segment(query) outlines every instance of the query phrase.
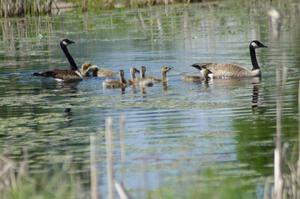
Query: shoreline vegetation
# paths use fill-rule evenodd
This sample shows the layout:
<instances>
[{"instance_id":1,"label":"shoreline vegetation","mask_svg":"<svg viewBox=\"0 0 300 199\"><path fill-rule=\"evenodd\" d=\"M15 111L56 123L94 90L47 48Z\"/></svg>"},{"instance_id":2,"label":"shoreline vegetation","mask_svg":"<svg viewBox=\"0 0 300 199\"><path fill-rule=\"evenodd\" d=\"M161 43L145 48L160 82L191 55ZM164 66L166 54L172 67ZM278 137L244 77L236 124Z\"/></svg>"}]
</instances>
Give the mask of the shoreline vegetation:
<instances>
[{"instance_id":1,"label":"shoreline vegetation","mask_svg":"<svg viewBox=\"0 0 300 199\"><path fill-rule=\"evenodd\" d=\"M184 3L188 4L192 2L210 2L215 0L67 0L65 1L59 0L2 0L0 2L0 17L22 17L26 15L41 15L48 14L57 13L61 11L70 9L77 8L83 12L95 10L103 10L119 8L133 8L149 6L158 5L165 5L177 3Z\"/></svg>"}]
</instances>

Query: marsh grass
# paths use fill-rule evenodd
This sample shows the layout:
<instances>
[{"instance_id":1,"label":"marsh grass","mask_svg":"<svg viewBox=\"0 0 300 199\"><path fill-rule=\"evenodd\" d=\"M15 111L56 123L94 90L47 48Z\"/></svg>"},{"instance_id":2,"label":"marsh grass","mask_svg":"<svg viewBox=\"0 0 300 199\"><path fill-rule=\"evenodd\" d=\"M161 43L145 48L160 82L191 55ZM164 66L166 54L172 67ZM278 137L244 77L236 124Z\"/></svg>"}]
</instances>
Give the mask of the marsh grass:
<instances>
[{"instance_id":1,"label":"marsh grass","mask_svg":"<svg viewBox=\"0 0 300 199\"><path fill-rule=\"evenodd\" d=\"M20 17L25 15L26 14L43 14L50 13L53 1L54 0L1 0L0 7L0 16L3 17L7 17L18 16Z\"/></svg>"},{"instance_id":2,"label":"marsh grass","mask_svg":"<svg viewBox=\"0 0 300 199\"><path fill-rule=\"evenodd\" d=\"M169 186L171 187L160 187L159 189L152 191L147 192L147 198L161 198L165 199L182 198L204 198L227 199L251 199L256 198L254 190L254 187L250 185L243 180L238 178L228 177L229 178L220 179L217 172L211 169L205 171L196 182L190 184L188 187L184 186L179 186L175 185L175 187Z\"/></svg>"},{"instance_id":3,"label":"marsh grass","mask_svg":"<svg viewBox=\"0 0 300 199\"><path fill-rule=\"evenodd\" d=\"M22 17L26 15L38 15L49 14L54 13L63 9L78 7L82 12L91 11L95 11L111 9L118 8L134 8L150 6L159 5L167 5L177 3L184 3L186 4L192 2L210 2L216 0L153 0L68 0L64 1L58 0L0 0L0 17Z\"/></svg>"},{"instance_id":4,"label":"marsh grass","mask_svg":"<svg viewBox=\"0 0 300 199\"><path fill-rule=\"evenodd\" d=\"M57 171L53 176L43 175L36 175L29 177L23 177L17 181L16 186L12 187L4 194L3 199L29 199L27 198L36 199L40 198L49 199L56 199L63 198L67 199L76 198L81 198L78 185L72 177L66 175L59 171Z\"/></svg>"},{"instance_id":5,"label":"marsh grass","mask_svg":"<svg viewBox=\"0 0 300 199\"><path fill-rule=\"evenodd\" d=\"M47 199L58 199L63 198L68 199L79 198L83 198L82 191L79 179L73 175L65 172L58 168L47 174L35 174L29 175L27 168L27 161L25 160L19 163L15 162L4 156L0 156L0 199L29 199L27 198L36 199L40 198Z\"/></svg>"}]
</instances>

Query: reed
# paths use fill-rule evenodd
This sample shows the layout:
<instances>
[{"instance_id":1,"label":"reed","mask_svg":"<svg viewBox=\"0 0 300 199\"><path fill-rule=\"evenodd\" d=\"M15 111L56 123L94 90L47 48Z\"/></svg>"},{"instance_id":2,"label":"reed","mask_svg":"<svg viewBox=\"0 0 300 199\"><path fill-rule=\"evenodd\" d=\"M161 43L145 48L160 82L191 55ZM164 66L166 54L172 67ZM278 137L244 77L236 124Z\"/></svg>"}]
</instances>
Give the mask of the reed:
<instances>
[{"instance_id":1,"label":"reed","mask_svg":"<svg viewBox=\"0 0 300 199\"><path fill-rule=\"evenodd\" d=\"M0 17L22 17L28 14L31 15L36 15L51 14L52 9L57 10L76 7L79 7L81 11L85 12L88 11L96 11L108 9L121 8L133 8L149 6L158 5L166 5L176 3L190 3L190 0L69 0L65 1L57 0L0 0ZM194 0L191 2L209 2L215 0Z\"/></svg>"},{"instance_id":2,"label":"reed","mask_svg":"<svg viewBox=\"0 0 300 199\"><path fill-rule=\"evenodd\" d=\"M0 155L0 199L28 199L26 198L37 199L41 198L48 199L58 199L62 198L71 199L76 198L78 199L85 198L82 193L82 189L79 178L78 178L72 174L65 173L59 168L55 169L53 174L35 174L30 175L27 170L27 166L28 162L27 157L25 152L24 160L20 162L16 162L7 157Z\"/></svg>"},{"instance_id":3,"label":"reed","mask_svg":"<svg viewBox=\"0 0 300 199\"><path fill-rule=\"evenodd\" d=\"M0 7L1 13L0 11L0 16L3 17L11 17L16 16L21 17L25 15L26 14L44 14L51 13L51 8L54 1L55 0L1 0Z\"/></svg>"}]
</instances>

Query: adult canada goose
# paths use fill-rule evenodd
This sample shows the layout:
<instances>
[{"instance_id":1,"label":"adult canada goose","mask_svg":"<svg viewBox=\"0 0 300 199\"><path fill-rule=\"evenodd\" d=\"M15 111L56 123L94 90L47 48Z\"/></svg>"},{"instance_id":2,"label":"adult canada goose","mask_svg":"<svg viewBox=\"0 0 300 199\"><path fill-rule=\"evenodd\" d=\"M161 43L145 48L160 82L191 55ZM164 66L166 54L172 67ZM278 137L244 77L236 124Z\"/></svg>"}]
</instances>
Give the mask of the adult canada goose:
<instances>
[{"instance_id":1,"label":"adult canada goose","mask_svg":"<svg viewBox=\"0 0 300 199\"><path fill-rule=\"evenodd\" d=\"M79 81L83 79L83 77L78 68L73 58L70 54L67 48L68 45L74 43L76 43L75 42L68 39L64 39L60 41L60 46L65 55L68 60L70 65L70 69L56 69L43 72L39 73L33 73L34 76L36 76L51 77L58 81L70 82L71 81Z\"/></svg>"},{"instance_id":2,"label":"adult canada goose","mask_svg":"<svg viewBox=\"0 0 300 199\"><path fill-rule=\"evenodd\" d=\"M252 40L249 45L250 55L252 63L252 69L250 70L241 66L233 64L229 64L209 63L197 63L192 65L192 67L194 67L198 69L203 73L203 69L208 69L212 74L214 78L233 78L254 77L260 77L261 75L261 71L259 65L258 66L255 50L257 48L264 48L268 47L266 46L259 41L255 40Z\"/></svg>"},{"instance_id":3,"label":"adult canada goose","mask_svg":"<svg viewBox=\"0 0 300 199\"><path fill-rule=\"evenodd\" d=\"M147 77L145 76L146 68L147 67L143 66L141 68L141 79L142 79L154 82L165 82L169 81L167 79L167 72L171 70L172 68L173 67L163 66L161 69L162 78L152 77Z\"/></svg>"},{"instance_id":4,"label":"adult canada goose","mask_svg":"<svg viewBox=\"0 0 300 199\"><path fill-rule=\"evenodd\" d=\"M182 76L182 80L186 82L199 82L206 81L206 82L210 80L212 77L212 73L207 69L202 69L205 70L201 73L204 75L186 75Z\"/></svg>"},{"instance_id":5,"label":"adult canada goose","mask_svg":"<svg viewBox=\"0 0 300 199\"><path fill-rule=\"evenodd\" d=\"M127 85L127 80L126 82L124 75L125 77L124 70L120 70L119 75L119 80L106 79L103 83L103 87L108 88L125 88Z\"/></svg>"},{"instance_id":6,"label":"adult canada goose","mask_svg":"<svg viewBox=\"0 0 300 199\"><path fill-rule=\"evenodd\" d=\"M134 85L138 84L139 80L139 79L136 78L136 73L140 73L140 71L134 67L131 67L130 69L130 73L131 79L128 81L129 85Z\"/></svg>"}]
</instances>

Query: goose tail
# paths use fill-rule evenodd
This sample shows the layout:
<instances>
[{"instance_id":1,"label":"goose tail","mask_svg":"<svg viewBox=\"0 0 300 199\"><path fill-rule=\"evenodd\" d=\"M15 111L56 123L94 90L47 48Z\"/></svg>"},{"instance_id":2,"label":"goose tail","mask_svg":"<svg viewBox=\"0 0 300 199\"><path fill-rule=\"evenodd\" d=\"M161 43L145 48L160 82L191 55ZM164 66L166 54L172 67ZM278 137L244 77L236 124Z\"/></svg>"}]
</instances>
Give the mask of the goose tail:
<instances>
[{"instance_id":1,"label":"goose tail","mask_svg":"<svg viewBox=\"0 0 300 199\"><path fill-rule=\"evenodd\" d=\"M36 76L45 76L43 74L38 72L35 72L31 75Z\"/></svg>"}]
</instances>

